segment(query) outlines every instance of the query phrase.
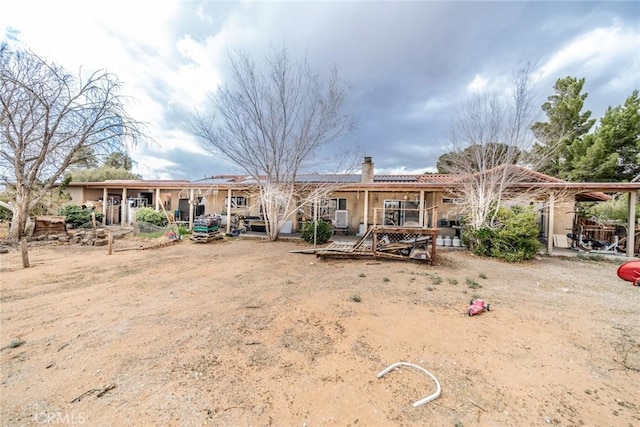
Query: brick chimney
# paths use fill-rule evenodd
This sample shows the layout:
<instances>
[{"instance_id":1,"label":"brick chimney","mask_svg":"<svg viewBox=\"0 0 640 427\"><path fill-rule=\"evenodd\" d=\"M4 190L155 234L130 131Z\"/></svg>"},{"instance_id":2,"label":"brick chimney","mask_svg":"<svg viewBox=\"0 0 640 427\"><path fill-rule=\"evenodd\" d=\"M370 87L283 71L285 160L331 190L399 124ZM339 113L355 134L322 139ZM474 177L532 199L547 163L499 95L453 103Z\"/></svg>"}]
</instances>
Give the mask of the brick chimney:
<instances>
[{"instance_id":1,"label":"brick chimney","mask_svg":"<svg viewBox=\"0 0 640 427\"><path fill-rule=\"evenodd\" d=\"M374 165L371 157L364 157L364 161L362 165L361 183L374 183Z\"/></svg>"}]
</instances>

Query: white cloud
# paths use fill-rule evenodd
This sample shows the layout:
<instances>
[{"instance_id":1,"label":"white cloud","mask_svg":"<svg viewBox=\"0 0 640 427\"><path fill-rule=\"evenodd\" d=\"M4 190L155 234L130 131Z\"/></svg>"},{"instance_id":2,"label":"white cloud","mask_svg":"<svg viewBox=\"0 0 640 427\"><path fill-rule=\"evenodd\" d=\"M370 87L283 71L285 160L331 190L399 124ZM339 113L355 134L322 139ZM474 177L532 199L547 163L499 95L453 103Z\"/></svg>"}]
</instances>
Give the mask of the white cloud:
<instances>
[{"instance_id":1,"label":"white cloud","mask_svg":"<svg viewBox=\"0 0 640 427\"><path fill-rule=\"evenodd\" d=\"M136 157L136 163L133 169L133 172L141 175L145 179L159 179L166 180L175 179L175 175L174 171L178 164L162 158L141 154L139 153Z\"/></svg>"},{"instance_id":2,"label":"white cloud","mask_svg":"<svg viewBox=\"0 0 640 427\"><path fill-rule=\"evenodd\" d=\"M197 142L183 127L189 111L205 108L206 95L217 88L228 74L227 51L242 49L259 63L270 46L285 45L292 53L308 52L312 66L319 72L334 64L354 86L350 96L357 95L353 113L360 121L355 141L365 135L372 152L381 157L380 167L404 164L409 169L434 164L450 124L451 112L461 100L478 92L503 94L512 84L507 53L536 46L534 57L544 56L536 77L547 93L551 82L567 74L587 78L593 112L621 102L623 95L640 86L640 41L637 25L637 11L626 2L606 2L595 6L569 3L558 6L553 2L542 5L535 2L488 4L476 7L453 3L436 4L417 2L350 3L310 3L253 1L121 0L100 3L83 0L24 0L4 2L0 15L0 30L17 29L19 40L39 54L64 66L70 72L88 72L104 68L117 75L123 84L122 94L135 99L126 109L136 119L148 123L151 136L158 142L158 146L136 148L134 161L147 162L145 178L169 177L173 170L185 176L229 170L230 165L210 162ZM487 26L506 18L518 19L495 33L485 31ZM156 158L167 158L171 164L160 162L155 167ZM597 12L598 25L594 26L592 19ZM625 28L621 22L634 22Z\"/></svg>"},{"instance_id":3,"label":"white cloud","mask_svg":"<svg viewBox=\"0 0 640 427\"><path fill-rule=\"evenodd\" d=\"M157 131L164 143L159 146L159 151L166 152L177 148L184 152L198 154L205 154L207 153L197 141L194 136L183 130L173 128L175 129L163 130Z\"/></svg>"},{"instance_id":4,"label":"white cloud","mask_svg":"<svg viewBox=\"0 0 640 427\"><path fill-rule=\"evenodd\" d=\"M467 90L471 92L480 92L487 88L489 81L487 78L485 78L478 74L476 74L474 78L467 86Z\"/></svg>"},{"instance_id":5,"label":"white cloud","mask_svg":"<svg viewBox=\"0 0 640 427\"><path fill-rule=\"evenodd\" d=\"M433 167L426 167L419 169L409 169L403 166L399 167L391 168L384 168L376 169L375 172L376 175L413 175L422 174L426 172L435 172L438 170Z\"/></svg>"},{"instance_id":6,"label":"white cloud","mask_svg":"<svg viewBox=\"0 0 640 427\"><path fill-rule=\"evenodd\" d=\"M555 79L559 76L575 73L579 69L580 75L591 74L601 71L606 74L611 72L611 64L616 63L623 59L638 57L640 46L638 38L638 32L631 29L624 28L617 24L612 25L614 26L597 28L574 39L565 45L558 51L541 67L537 76L538 80L549 78ZM611 79L614 80L623 76L628 70L618 70L617 76Z\"/></svg>"},{"instance_id":7,"label":"white cloud","mask_svg":"<svg viewBox=\"0 0 640 427\"><path fill-rule=\"evenodd\" d=\"M166 150L179 146L189 152L203 152L190 136L180 131L167 132L162 130L167 106L176 105L189 112L203 102L207 93L215 89L220 82L215 61L211 61L212 54L223 50L222 43L214 43L210 46L197 43L187 34L177 41L172 34L172 19L180 2L168 0L154 1L113 1L98 7L88 7L84 1L48 2L11 2L3 8L3 16L0 20L0 28L18 28L20 41L37 53L64 66L71 74L82 68L84 74L103 68L115 74L124 83L122 93L132 99L127 111L137 120L149 123L151 136ZM181 54L187 63L176 62L175 51ZM207 19L200 10L200 19Z\"/></svg>"}]
</instances>

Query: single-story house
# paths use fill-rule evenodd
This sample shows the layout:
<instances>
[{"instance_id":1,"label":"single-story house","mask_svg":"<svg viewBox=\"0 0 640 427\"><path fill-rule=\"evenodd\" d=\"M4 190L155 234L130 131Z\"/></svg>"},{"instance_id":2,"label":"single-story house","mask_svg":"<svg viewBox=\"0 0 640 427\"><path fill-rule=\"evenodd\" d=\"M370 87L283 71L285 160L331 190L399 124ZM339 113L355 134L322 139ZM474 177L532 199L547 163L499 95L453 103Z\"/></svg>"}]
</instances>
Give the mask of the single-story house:
<instances>
[{"instance_id":1,"label":"single-story house","mask_svg":"<svg viewBox=\"0 0 640 427\"><path fill-rule=\"evenodd\" d=\"M458 235L461 215L450 189L458 185L459 176L439 174L424 174L384 175L376 174L371 157L365 157L360 174L326 175L315 174L301 175L296 179L299 186L330 185L332 191L323 199L293 215L283 231L298 231L303 222L314 217L330 220L337 231L360 234L372 224L437 228L439 235ZM192 228L194 218L201 215L222 214L222 223L229 232L231 224L229 215L239 215L250 218L261 219L261 209L256 183L250 177L239 175L219 175L200 181L176 180L115 180L100 182L71 182L67 188L73 204L91 205L104 214L103 223L109 225L131 223L136 208L145 206L164 211L172 218ZM565 236L573 227L575 201L602 201L610 199L606 193L629 193L629 211L627 255L633 257L633 242L635 230L640 228L634 221L640 188L640 182L622 183L572 183L529 170L528 179L513 185L523 191L533 188L545 190L541 199L539 190L535 200L529 201L538 206L541 235L547 240L547 252L552 253L554 236Z\"/></svg>"}]
</instances>

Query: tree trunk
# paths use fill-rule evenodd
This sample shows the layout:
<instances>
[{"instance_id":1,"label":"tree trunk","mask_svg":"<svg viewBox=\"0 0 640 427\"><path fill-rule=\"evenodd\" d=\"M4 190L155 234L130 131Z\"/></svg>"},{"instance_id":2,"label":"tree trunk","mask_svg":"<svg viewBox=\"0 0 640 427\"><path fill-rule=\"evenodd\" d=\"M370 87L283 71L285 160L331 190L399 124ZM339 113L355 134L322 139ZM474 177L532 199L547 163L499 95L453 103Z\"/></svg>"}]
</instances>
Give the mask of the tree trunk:
<instances>
[{"instance_id":1,"label":"tree trunk","mask_svg":"<svg viewBox=\"0 0 640 427\"><path fill-rule=\"evenodd\" d=\"M24 236L28 237L32 234L35 225L28 214L29 211L28 206L23 207L19 206L12 211L12 217L8 235L8 240L19 241L23 235Z\"/></svg>"},{"instance_id":2,"label":"tree trunk","mask_svg":"<svg viewBox=\"0 0 640 427\"><path fill-rule=\"evenodd\" d=\"M23 235L20 241L21 252L22 256L23 268L29 268L30 266L29 262L27 237Z\"/></svg>"},{"instance_id":3,"label":"tree trunk","mask_svg":"<svg viewBox=\"0 0 640 427\"><path fill-rule=\"evenodd\" d=\"M265 230L267 234L269 241L277 241L279 236L279 221L277 215L265 215Z\"/></svg>"},{"instance_id":4,"label":"tree trunk","mask_svg":"<svg viewBox=\"0 0 640 427\"><path fill-rule=\"evenodd\" d=\"M10 227L8 233L8 239L11 240L18 241L21 233L19 232L20 226L20 214L17 210L12 212L12 218L10 223Z\"/></svg>"},{"instance_id":5,"label":"tree trunk","mask_svg":"<svg viewBox=\"0 0 640 427\"><path fill-rule=\"evenodd\" d=\"M279 232L276 231L272 229L268 234L268 237L269 241L277 241L279 237Z\"/></svg>"},{"instance_id":6,"label":"tree trunk","mask_svg":"<svg viewBox=\"0 0 640 427\"><path fill-rule=\"evenodd\" d=\"M28 244L27 240L29 235L27 228L27 224L29 223L29 217L28 212L29 212L27 199L25 197L22 203L17 208L13 210L13 214L11 222L11 227L9 231L9 238L16 241L19 241L22 256L23 268L27 268L30 267L28 252Z\"/></svg>"}]
</instances>

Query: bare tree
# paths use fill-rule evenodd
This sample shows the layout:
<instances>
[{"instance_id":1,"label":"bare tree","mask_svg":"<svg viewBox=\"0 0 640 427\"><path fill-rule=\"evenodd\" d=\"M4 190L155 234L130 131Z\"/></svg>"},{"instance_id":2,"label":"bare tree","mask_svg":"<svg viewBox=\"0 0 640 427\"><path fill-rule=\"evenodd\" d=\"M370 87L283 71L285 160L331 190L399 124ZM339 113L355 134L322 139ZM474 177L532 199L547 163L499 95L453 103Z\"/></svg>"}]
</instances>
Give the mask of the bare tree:
<instances>
[{"instance_id":1,"label":"bare tree","mask_svg":"<svg viewBox=\"0 0 640 427\"><path fill-rule=\"evenodd\" d=\"M26 228L30 210L39 203L56 184L68 168L83 159L80 153L92 152L98 155L116 151L125 151L128 142L136 143L141 137L141 124L132 120L125 112L122 96L118 94L121 85L115 76L104 71L95 72L85 79L72 76L59 66L48 62L31 52L10 50L6 45L0 48L0 166L1 178L4 183L14 188L14 199L1 205L11 210L13 215L9 237L21 241L23 266L29 267L26 237Z\"/></svg>"},{"instance_id":2,"label":"bare tree","mask_svg":"<svg viewBox=\"0 0 640 427\"><path fill-rule=\"evenodd\" d=\"M541 160L531 158L527 154L533 144L533 136L530 129L535 117L533 105L532 85L529 67L524 67L514 74L513 84L508 93L476 92L457 110L452 133L453 152L447 154L446 160L439 163L444 172L457 175L456 186L450 189L451 193L460 200L459 210L465 214L468 226L473 230L493 226L499 208L504 201L521 198L526 195L516 184L520 182L531 182L533 162Z\"/></svg>"},{"instance_id":3,"label":"bare tree","mask_svg":"<svg viewBox=\"0 0 640 427\"><path fill-rule=\"evenodd\" d=\"M254 179L259 189L269 240L277 240L281 224L303 205L311 203L323 192L329 193L336 185L314 185L303 188L296 182L299 175L313 165L317 165L321 155L320 151L338 137L348 132L354 126L351 117L343 111L345 104L345 88L334 69L327 83L311 70L307 60L293 61L284 48L270 51L266 56L262 68L255 64L247 54L240 52L230 55L233 84L221 87L211 98L211 113L206 115L196 113L191 124L191 131L202 139L204 148L228 159Z\"/></svg>"}]
</instances>

